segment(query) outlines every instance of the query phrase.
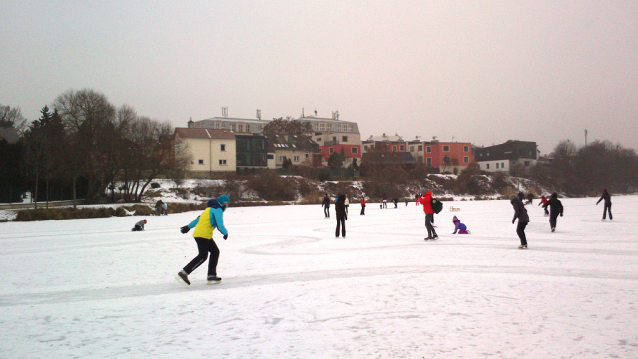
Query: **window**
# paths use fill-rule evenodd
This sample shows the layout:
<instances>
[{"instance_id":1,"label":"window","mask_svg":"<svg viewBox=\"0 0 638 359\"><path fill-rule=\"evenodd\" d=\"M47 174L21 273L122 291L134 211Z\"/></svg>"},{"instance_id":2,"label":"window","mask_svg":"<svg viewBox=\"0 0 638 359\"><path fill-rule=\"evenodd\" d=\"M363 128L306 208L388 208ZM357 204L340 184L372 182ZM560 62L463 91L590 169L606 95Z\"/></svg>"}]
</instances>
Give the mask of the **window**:
<instances>
[{"instance_id":1,"label":"window","mask_svg":"<svg viewBox=\"0 0 638 359\"><path fill-rule=\"evenodd\" d=\"M334 148L332 147L329 148L329 152L331 155L334 151Z\"/></svg>"},{"instance_id":2,"label":"window","mask_svg":"<svg viewBox=\"0 0 638 359\"><path fill-rule=\"evenodd\" d=\"M496 169L500 168L499 167L499 163L496 163Z\"/></svg>"},{"instance_id":3,"label":"window","mask_svg":"<svg viewBox=\"0 0 638 359\"><path fill-rule=\"evenodd\" d=\"M525 167L529 167L530 165L530 161L524 161L524 165Z\"/></svg>"},{"instance_id":4,"label":"window","mask_svg":"<svg viewBox=\"0 0 638 359\"><path fill-rule=\"evenodd\" d=\"M415 152L415 147L414 146L410 146L410 152Z\"/></svg>"},{"instance_id":5,"label":"window","mask_svg":"<svg viewBox=\"0 0 638 359\"><path fill-rule=\"evenodd\" d=\"M220 159L219 161L219 165L222 166L226 166L227 164L227 160L223 159Z\"/></svg>"},{"instance_id":6,"label":"window","mask_svg":"<svg viewBox=\"0 0 638 359\"><path fill-rule=\"evenodd\" d=\"M286 160L286 156L280 156L279 158L279 162L284 162Z\"/></svg>"},{"instance_id":7,"label":"window","mask_svg":"<svg viewBox=\"0 0 638 359\"><path fill-rule=\"evenodd\" d=\"M351 153L356 154L358 153L358 148L356 147L352 147L351 149Z\"/></svg>"},{"instance_id":8,"label":"window","mask_svg":"<svg viewBox=\"0 0 638 359\"><path fill-rule=\"evenodd\" d=\"M221 152L225 152L226 150L226 146L225 144L221 144L220 146L220 150Z\"/></svg>"},{"instance_id":9,"label":"window","mask_svg":"<svg viewBox=\"0 0 638 359\"><path fill-rule=\"evenodd\" d=\"M432 151L431 146L426 146L426 151L427 153L431 153Z\"/></svg>"},{"instance_id":10,"label":"window","mask_svg":"<svg viewBox=\"0 0 638 359\"><path fill-rule=\"evenodd\" d=\"M310 156L309 152L306 152L305 154L305 158L308 159Z\"/></svg>"},{"instance_id":11,"label":"window","mask_svg":"<svg viewBox=\"0 0 638 359\"><path fill-rule=\"evenodd\" d=\"M241 124L239 125L238 126L238 132L241 132L239 133L243 132L243 130L244 126Z\"/></svg>"},{"instance_id":12,"label":"window","mask_svg":"<svg viewBox=\"0 0 638 359\"><path fill-rule=\"evenodd\" d=\"M367 151L368 150L368 146L366 145L364 145L364 151Z\"/></svg>"},{"instance_id":13,"label":"window","mask_svg":"<svg viewBox=\"0 0 638 359\"><path fill-rule=\"evenodd\" d=\"M348 136L342 136L342 142L348 142Z\"/></svg>"},{"instance_id":14,"label":"window","mask_svg":"<svg viewBox=\"0 0 638 359\"><path fill-rule=\"evenodd\" d=\"M419 145L418 147L418 151L421 152L423 149L422 145Z\"/></svg>"},{"instance_id":15,"label":"window","mask_svg":"<svg viewBox=\"0 0 638 359\"><path fill-rule=\"evenodd\" d=\"M486 164L486 169L488 169L489 171L490 165L488 164Z\"/></svg>"},{"instance_id":16,"label":"window","mask_svg":"<svg viewBox=\"0 0 638 359\"><path fill-rule=\"evenodd\" d=\"M321 142L322 139L319 137L316 139L316 142Z\"/></svg>"},{"instance_id":17,"label":"window","mask_svg":"<svg viewBox=\"0 0 638 359\"><path fill-rule=\"evenodd\" d=\"M468 158L467 156L463 158L463 162L465 163L469 163L469 156Z\"/></svg>"},{"instance_id":18,"label":"window","mask_svg":"<svg viewBox=\"0 0 638 359\"><path fill-rule=\"evenodd\" d=\"M298 156L294 156L293 159L294 162L300 162L300 157Z\"/></svg>"},{"instance_id":19,"label":"window","mask_svg":"<svg viewBox=\"0 0 638 359\"><path fill-rule=\"evenodd\" d=\"M392 152L397 152L397 147L398 146L394 145L392 147Z\"/></svg>"},{"instance_id":20,"label":"window","mask_svg":"<svg viewBox=\"0 0 638 359\"><path fill-rule=\"evenodd\" d=\"M501 163L501 168L505 168L505 163L503 163L505 162Z\"/></svg>"},{"instance_id":21,"label":"window","mask_svg":"<svg viewBox=\"0 0 638 359\"><path fill-rule=\"evenodd\" d=\"M405 145L400 145L400 151L403 152L405 151Z\"/></svg>"},{"instance_id":22,"label":"window","mask_svg":"<svg viewBox=\"0 0 638 359\"><path fill-rule=\"evenodd\" d=\"M231 131L234 132L236 131L236 126L237 125L233 124L231 126Z\"/></svg>"},{"instance_id":23,"label":"window","mask_svg":"<svg viewBox=\"0 0 638 359\"><path fill-rule=\"evenodd\" d=\"M433 158L429 157L427 158L426 159L426 164L428 167L432 167L432 159Z\"/></svg>"},{"instance_id":24,"label":"window","mask_svg":"<svg viewBox=\"0 0 638 359\"><path fill-rule=\"evenodd\" d=\"M443 152L450 152L450 146L448 145L444 145L443 148Z\"/></svg>"},{"instance_id":25,"label":"window","mask_svg":"<svg viewBox=\"0 0 638 359\"><path fill-rule=\"evenodd\" d=\"M469 146L464 146L464 152L469 152Z\"/></svg>"},{"instance_id":26,"label":"window","mask_svg":"<svg viewBox=\"0 0 638 359\"><path fill-rule=\"evenodd\" d=\"M268 160L272 160L274 159L274 155L272 154L268 154L267 157Z\"/></svg>"},{"instance_id":27,"label":"window","mask_svg":"<svg viewBox=\"0 0 638 359\"><path fill-rule=\"evenodd\" d=\"M198 162L199 165L204 165L204 160L203 159L199 159Z\"/></svg>"}]
</instances>

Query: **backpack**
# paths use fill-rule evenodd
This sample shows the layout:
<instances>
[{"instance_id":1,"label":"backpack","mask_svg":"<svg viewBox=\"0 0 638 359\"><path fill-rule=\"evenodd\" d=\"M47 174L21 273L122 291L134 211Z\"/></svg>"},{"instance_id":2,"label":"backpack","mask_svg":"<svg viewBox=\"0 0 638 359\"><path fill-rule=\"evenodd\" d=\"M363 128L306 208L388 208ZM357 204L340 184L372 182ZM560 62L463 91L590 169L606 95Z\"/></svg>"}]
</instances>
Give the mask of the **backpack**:
<instances>
[{"instance_id":1,"label":"backpack","mask_svg":"<svg viewBox=\"0 0 638 359\"><path fill-rule=\"evenodd\" d=\"M443 209L443 205L441 201L438 200L433 198L430 203L434 213L438 214Z\"/></svg>"}]
</instances>

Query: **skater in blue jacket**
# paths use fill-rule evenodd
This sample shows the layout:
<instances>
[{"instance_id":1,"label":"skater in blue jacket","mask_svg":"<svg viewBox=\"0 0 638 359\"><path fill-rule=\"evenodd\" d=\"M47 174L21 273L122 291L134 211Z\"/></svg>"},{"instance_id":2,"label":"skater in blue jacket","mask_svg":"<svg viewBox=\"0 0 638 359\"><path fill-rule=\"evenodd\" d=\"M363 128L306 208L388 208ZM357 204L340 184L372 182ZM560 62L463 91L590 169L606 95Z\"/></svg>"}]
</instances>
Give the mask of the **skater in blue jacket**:
<instances>
[{"instance_id":1,"label":"skater in blue jacket","mask_svg":"<svg viewBox=\"0 0 638 359\"><path fill-rule=\"evenodd\" d=\"M222 280L217 275L216 269L218 262L220 252L213 238L213 231L216 229L223 234L224 241L228 238L228 232L223 223L223 214L230 202L228 195L222 195L217 199L212 199L207 202L208 208L203 211L201 215L194 220L188 225L181 227L181 233L187 233L190 229L195 228L193 235L198 247L198 255L185 266L176 276L177 280L186 285L190 285L188 275L206 261L209 252L210 254L207 279L209 284L219 283Z\"/></svg>"}]
</instances>

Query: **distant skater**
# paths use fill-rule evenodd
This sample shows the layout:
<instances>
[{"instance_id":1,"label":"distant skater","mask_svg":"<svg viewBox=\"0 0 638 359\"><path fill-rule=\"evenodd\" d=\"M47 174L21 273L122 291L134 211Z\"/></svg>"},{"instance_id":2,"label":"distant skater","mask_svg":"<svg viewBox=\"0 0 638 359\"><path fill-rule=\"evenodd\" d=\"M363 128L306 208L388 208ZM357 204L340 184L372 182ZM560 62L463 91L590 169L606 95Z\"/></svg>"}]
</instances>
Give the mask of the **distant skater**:
<instances>
[{"instance_id":1,"label":"distant skater","mask_svg":"<svg viewBox=\"0 0 638 359\"><path fill-rule=\"evenodd\" d=\"M210 256L208 266L207 278L208 284L215 284L220 282L221 278L217 276L217 267L220 251L213 238L213 231L216 229L223 234L224 241L228 238L228 231L225 227L223 221L223 213L228 206L230 201L228 195L222 195L217 199L212 199L207 202L208 207L194 220L186 226L180 227L183 234L187 233L190 229L194 228L193 236L197 244L198 250L198 255L191 260L176 276L177 280L185 285L191 285L187 276L207 260L209 252Z\"/></svg>"},{"instance_id":2,"label":"distant skater","mask_svg":"<svg viewBox=\"0 0 638 359\"><path fill-rule=\"evenodd\" d=\"M604 189L603 193L599 200L597 201L596 205L602 201L603 199L604 201L604 207L602 221L606 220L606 215L608 211L609 214L609 220L613 220L611 209L612 204L611 200L611 196L607 190L608 189Z\"/></svg>"},{"instance_id":3,"label":"distant skater","mask_svg":"<svg viewBox=\"0 0 638 359\"><path fill-rule=\"evenodd\" d=\"M347 195L345 195L345 211L347 215L348 213L349 205L350 203Z\"/></svg>"},{"instance_id":4,"label":"distant skater","mask_svg":"<svg viewBox=\"0 0 638 359\"><path fill-rule=\"evenodd\" d=\"M527 249L527 242L525 233L525 229L529 221L529 217L522 201L517 195L510 195L510 201L514 209L514 216L512 220L513 225L518 218L518 223L516 231L521 243L518 248L521 249Z\"/></svg>"},{"instance_id":5,"label":"distant skater","mask_svg":"<svg viewBox=\"0 0 638 359\"><path fill-rule=\"evenodd\" d=\"M561 218L563 215L563 208L562 204L560 200L558 200L557 193L552 193L551 197L543 207L546 211L548 206L550 210L549 220L551 232L555 232L557 223L557 218L560 214Z\"/></svg>"},{"instance_id":6,"label":"distant skater","mask_svg":"<svg viewBox=\"0 0 638 359\"><path fill-rule=\"evenodd\" d=\"M365 211L366 203L365 199L362 197L360 201L361 205L361 210L360 215L365 215Z\"/></svg>"},{"instance_id":7,"label":"distant skater","mask_svg":"<svg viewBox=\"0 0 638 359\"><path fill-rule=\"evenodd\" d=\"M544 216L548 216L549 214L549 210L548 212L547 206L544 205L548 202L548 199L543 195L541 195L541 199L539 204L537 205L542 207L544 210Z\"/></svg>"},{"instance_id":8,"label":"distant skater","mask_svg":"<svg viewBox=\"0 0 638 359\"><path fill-rule=\"evenodd\" d=\"M147 222L146 218L136 223L132 229L132 231L144 231L144 227Z\"/></svg>"},{"instance_id":9,"label":"distant skater","mask_svg":"<svg viewBox=\"0 0 638 359\"><path fill-rule=\"evenodd\" d=\"M323 200L322 205L323 209L324 207L324 212L325 218L330 218L330 212L329 214L330 204L330 199L326 193Z\"/></svg>"},{"instance_id":10,"label":"distant skater","mask_svg":"<svg viewBox=\"0 0 638 359\"><path fill-rule=\"evenodd\" d=\"M337 222L335 235L338 239L340 230L343 238L347 237L346 236L346 225L347 215L346 211L345 204L346 195L342 194L338 196L337 201L335 201L335 210Z\"/></svg>"},{"instance_id":11,"label":"distant skater","mask_svg":"<svg viewBox=\"0 0 638 359\"><path fill-rule=\"evenodd\" d=\"M530 192L529 194L528 192L527 198L527 202L524 204L529 204L531 205L533 201L534 195Z\"/></svg>"}]
</instances>

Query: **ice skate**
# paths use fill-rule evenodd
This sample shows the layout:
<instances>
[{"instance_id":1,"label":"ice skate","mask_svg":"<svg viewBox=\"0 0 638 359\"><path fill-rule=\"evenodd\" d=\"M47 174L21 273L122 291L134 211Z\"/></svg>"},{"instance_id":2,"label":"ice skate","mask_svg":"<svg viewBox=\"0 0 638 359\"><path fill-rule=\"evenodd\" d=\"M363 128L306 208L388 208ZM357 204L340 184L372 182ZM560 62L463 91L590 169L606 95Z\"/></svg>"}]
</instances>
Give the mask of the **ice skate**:
<instances>
[{"instance_id":1,"label":"ice skate","mask_svg":"<svg viewBox=\"0 0 638 359\"><path fill-rule=\"evenodd\" d=\"M207 280L207 284L217 284L221 282L222 278L218 277L215 275L208 275Z\"/></svg>"},{"instance_id":2,"label":"ice skate","mask_svg":"<svg viewBox=\"0 0 638 359\"><path fill-rule=\"evenodd\" d=\"M557 228L553 227L551 228L551 232L555 232L555 229Z\"/></svg>"},{"instance_id":3,"label":"ice skate","mask_svg":"<svg viewBox=\"0 0 638 359\"><path fill-rule=\"evenodd\" d=\"M518 249L527 249L528 248L527 245L520 245L519 244Z\"/></svg>"},{"instance_id":4,"label":"ice skate","mask_svg":"<svg viewBox=\"0 0 638 359\"><path fill-rule=\"evenodd\" d=\"M180 271L175 277L177 281L187 286L191 285L190 284L190 280L189 282L188 276L185 271Z\"/></svg>"}]
</instances>

